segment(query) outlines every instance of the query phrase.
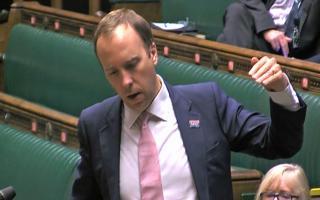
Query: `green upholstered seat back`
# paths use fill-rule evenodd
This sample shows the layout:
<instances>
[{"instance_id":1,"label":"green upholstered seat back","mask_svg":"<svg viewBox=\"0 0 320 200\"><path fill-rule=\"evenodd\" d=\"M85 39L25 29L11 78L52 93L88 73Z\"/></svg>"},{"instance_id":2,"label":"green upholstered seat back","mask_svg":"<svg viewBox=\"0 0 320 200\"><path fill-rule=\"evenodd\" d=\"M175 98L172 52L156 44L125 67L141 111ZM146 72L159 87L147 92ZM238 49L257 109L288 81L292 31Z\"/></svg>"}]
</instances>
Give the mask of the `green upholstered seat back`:
<instances>
[{"instance_id":1,"label":"green upholstered seat back","mask_svg":"<svg viewBox=\"0 0 320 200\"><path fill-rule=\"evenodd\" d=\"M212 81L218 83L221 88L223 88L226 93L236 99L244 105L248 107L265 113L269 113L269 103L268 96L264 89L260 86L256 84L252 81L248 79L236 76L226 72L212 70L205 67L200 66L189 63L179 61L165 58L161 57L158 64L157 69L158 73L163 76L165 80L174 85L177 84L184 84L201 82Z\"/></svg>"},{"instance_id":2,"label":"green upholstered seat back","mask_svg":"<svg viewBox=\"0 0 320 200\"><path fill-rule=\"evenodd\" d=\"M79 156L75 151L59 145L44 140L27 132L21 131L6 125L0 124L0 156L1 160L0 167L0 188L3 188L11 184L15 188L17 195L15 199L18 200L60 200L69 199L71 193L71 189L74 178L74 174L77 162L79 161Z\"/></svg>"},{"instance_id":3,"label":"green upholstered seat back","mask_svg":"<svg viewBox=\"0 0 320 200\"><path fill-rule=\"evenodd\" d=\"M99 64L95 56L91 42L78 38L40 29L25 25L19 24L13 28L10 34L8 45L5 54L4 71L5 69L5 92L45 106L77 116L83 108L114 94L107 83L99 66Z\"/></svg>"},{"instance_id":4,"label":"green upholstered seat back","mask_svg":"<svg viewBox=\"0 0 320 200\"><path fill-rule=\"evenodd\" d=\"M190 0L162 0L162 22L176 22L180 20L186 20L188 17L190 22L194 22L199 32L204 33L207 37L209 39L215 40L218 35L222 32L223 28L223 17L225 8L235 0L196 0L198 1Z\"/></svg>"},{"instance_id":5,"label":"green upholstered seat back","mask_svg":"<svg viewBox=\"0 0 320 200\"><path fill-rule=\"evenodd\" d=\"M70 114L78 115L83 108L115 93L113 91L105 80L99 64L94 54L91 43L82 39L64 35L23 25L19 25L14 28L11 34L5 61L5 84L6 92ZM166 58L160 56L157 68L158 73L166 79L169 83L174 84L193 83L207 81L215 81L225 90L227 94L233 97L250 109L269 114L269 101L268 96L263 88L250 80L227 73L210 69L196 65ZM308 106L307 118L305 125L305 130L304 143L301 151L291 159L272 161L268 161L237 153L233 154L232 164L248 168L255 168L265 172L272 165L279 162L295 162L303 166L307 173L312 185L320 185L319 181L320 173L320 160L318 157L320 150L317 146L320 139L320 124L318 118L320 111L320 97L306 92L301 92L301 95L305 100Z\"/></svg>"},{"instance_id":6,"label":"green upholstered seat back","mask_svg":"<svg viewBox=\"0 0 320 200\"><path fill-rule=\"evenodd\" d=\"M104 75L93 51L92 44L88 41L79 38L68 36L53 32L31 27L26 25L18 24L11 32L5 60L5 92L25 99L60 111L78 116L82 109L105 98L115 94L105 79ZM264 90L246 79L238 78L226 73L209 70L187 63L180 62L162 57L160 57L158 66L160 74L165 75L171 83L186 83L213 80L216 80L221 86L225 85L230 94L234 93L240 98L241 102L249 102L246 104L257 104L253 107L262 107L267 112L266 101L263 100L265 95ZM255 101L251 98L246 99L246 96L251 96L257 92L261 95L261 101ZM251 89L238 93L238 88L233 86L235 85ZM177 69L178 76L169 74Z\"/></svg>"}]
</instances>

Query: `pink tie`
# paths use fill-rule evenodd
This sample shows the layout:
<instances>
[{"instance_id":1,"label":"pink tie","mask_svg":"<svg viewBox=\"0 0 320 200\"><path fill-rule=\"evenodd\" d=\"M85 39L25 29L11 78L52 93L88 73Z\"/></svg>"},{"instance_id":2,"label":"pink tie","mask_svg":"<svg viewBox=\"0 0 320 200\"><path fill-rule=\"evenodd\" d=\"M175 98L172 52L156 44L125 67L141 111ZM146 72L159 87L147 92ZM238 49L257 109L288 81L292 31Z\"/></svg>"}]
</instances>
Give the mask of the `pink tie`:
<instances>
[{"instance_id":1,"label":"pink tie","mask_svg":"<svg viewBox=\"0 0 320 200\"><path fill-rule=\"evenodd\" d=\"M158 157L158 151L153 137L148 125L148 122L150 117L150 113L145 113L141 115L142 122L141 129L141 133L139 141L138 150L139 167L140 183L141 200L163 200L163 194L161 181L160 168Z\"/></svg>"}]
</instances>

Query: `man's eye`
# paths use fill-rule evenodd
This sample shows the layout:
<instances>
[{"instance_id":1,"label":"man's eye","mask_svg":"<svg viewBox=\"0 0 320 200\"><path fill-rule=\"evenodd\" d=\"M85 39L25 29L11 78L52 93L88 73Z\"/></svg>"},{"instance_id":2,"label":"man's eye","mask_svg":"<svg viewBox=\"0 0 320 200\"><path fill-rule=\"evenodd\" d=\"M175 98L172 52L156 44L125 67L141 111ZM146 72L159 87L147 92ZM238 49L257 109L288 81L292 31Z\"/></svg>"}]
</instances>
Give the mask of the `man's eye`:
<instances>
[{"instance_id":1,"label":"man's eye","mask_svg":"<svg viewBox=\"0 0 320 200\"><path fill-rule=\"evenodd\" d=\"M133 70L137 65L137 63L135 62L133 63L131 63L126 65L126 69L131 70Z\"/></svg>"},{"instance_id":2,"label":"man's eye","mask_svg":"<svg viewBox=\"0 0 320 200\"><path fill-rule=\"evenodd\" d=\"M134 70L137 66L140 60L139 58L134 58L134 59L127 63L126 62L125 68L128 70Z\"/></svg>"},{"instance_id":3,"label":"man's eye","mask_svg":"<svg viewBox=\"0 0 320 200\"><path fill-rule=\"evenodd\" d=\"M107 74L110 75L115 75L119 72L115 71L111 71Z\"/></svg>"}]
</instances>

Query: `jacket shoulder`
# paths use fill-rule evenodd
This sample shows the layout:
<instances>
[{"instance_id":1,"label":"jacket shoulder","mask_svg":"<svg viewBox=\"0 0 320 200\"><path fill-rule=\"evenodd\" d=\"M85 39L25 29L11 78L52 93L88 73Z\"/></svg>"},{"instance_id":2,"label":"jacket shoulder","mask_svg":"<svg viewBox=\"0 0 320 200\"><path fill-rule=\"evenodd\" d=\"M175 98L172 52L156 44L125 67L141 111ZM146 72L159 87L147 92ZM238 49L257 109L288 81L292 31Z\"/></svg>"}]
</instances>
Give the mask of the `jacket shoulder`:
<instances>
[{"instance_id":1,"label":"jacket shoulder","mask_svg":"<svg viewBox=\"0 0 320 200\"><path fill-rule=\"evenodd\" d=\"M115 105L118 104L120 105L121 99L120 101L120 97L116 96L115 96L108 98L98 103L92 105L88 107L83 110L82 111L80 115L80 119L88 119L95 118L93 119L102 118L112 109L110 108L114 108Z\"/></svg>"}]
</instances>

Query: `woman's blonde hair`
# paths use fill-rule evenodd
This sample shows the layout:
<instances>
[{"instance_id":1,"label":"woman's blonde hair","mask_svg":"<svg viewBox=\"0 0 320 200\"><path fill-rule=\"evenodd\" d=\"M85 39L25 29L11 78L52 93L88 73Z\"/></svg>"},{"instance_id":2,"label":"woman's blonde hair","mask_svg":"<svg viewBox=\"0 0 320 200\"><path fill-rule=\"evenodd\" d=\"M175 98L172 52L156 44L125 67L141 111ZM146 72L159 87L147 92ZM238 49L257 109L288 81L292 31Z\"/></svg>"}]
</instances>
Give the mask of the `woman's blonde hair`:
<instances>
[{"instance_id":1,"label":"woman's blonde hair","mask_svg":"<svg viewBox=\"0 0 320 200\"><path fill-rule=\"evenodd\" d=\"M308 181L304 171L299 165L295 164L280 164L273 167L265 174L256 194L255 200L260 200L260 194L263 192L268 191L279 192L280 181L283 177L286 182L286 183L292 190L291 192L295 195L299 196L299 200L308 200L310 199L309 190L310 190Z\"/></svg>"}]
</instances>

